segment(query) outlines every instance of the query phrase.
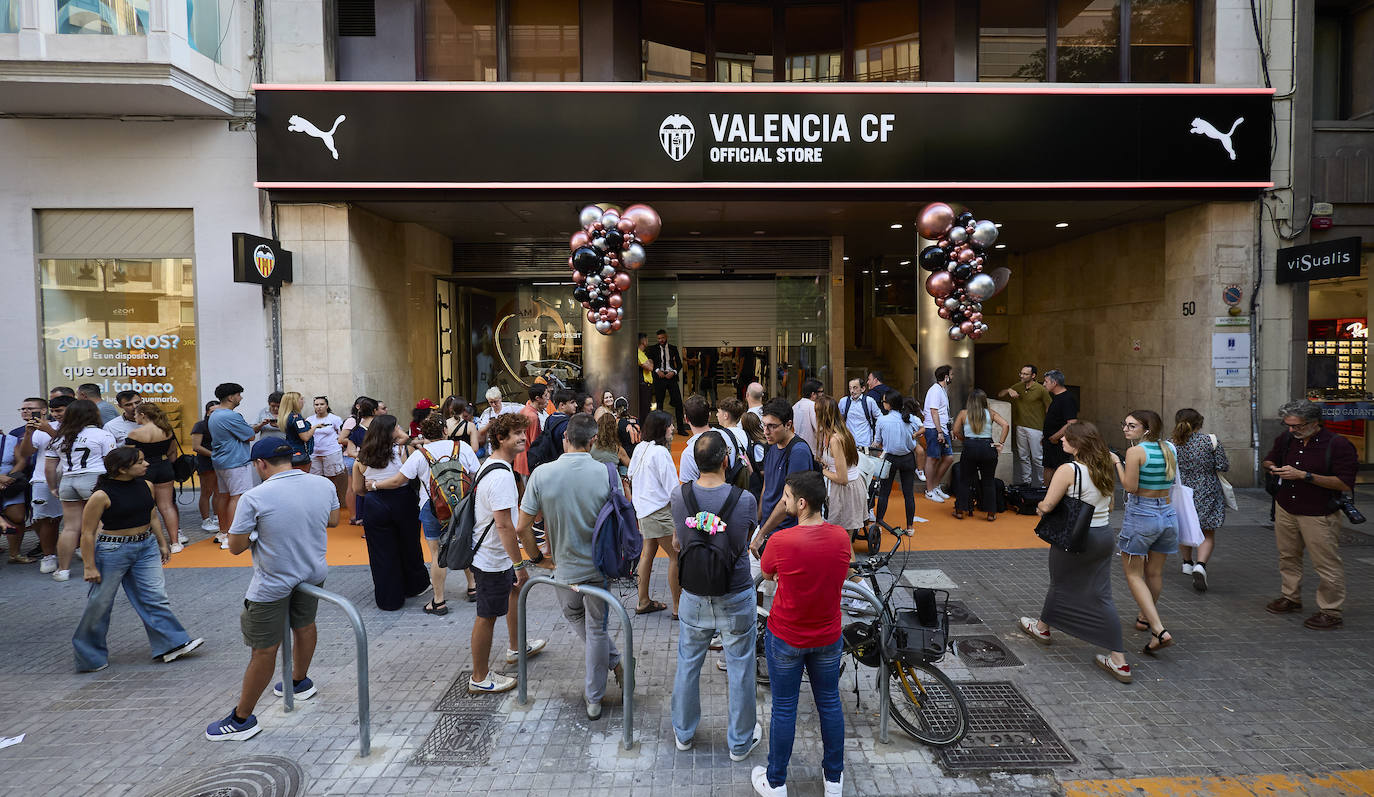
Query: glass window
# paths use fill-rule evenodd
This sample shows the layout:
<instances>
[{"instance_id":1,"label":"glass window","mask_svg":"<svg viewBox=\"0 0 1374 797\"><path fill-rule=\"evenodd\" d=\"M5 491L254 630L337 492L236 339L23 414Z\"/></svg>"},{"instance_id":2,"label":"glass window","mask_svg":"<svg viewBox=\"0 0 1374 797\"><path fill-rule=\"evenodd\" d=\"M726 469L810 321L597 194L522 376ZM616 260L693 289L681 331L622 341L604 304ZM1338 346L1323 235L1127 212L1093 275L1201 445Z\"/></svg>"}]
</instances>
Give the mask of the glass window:
<instances>
[{"instance_id":1,"label":"glass window","mask_svg":"<svg viewBox=\"0 0 1374 797\"><path fill-rule=\"evenodd\" d=\"M854 11L854 80L859 81L920 81L919 40L919 6L904 0L871 0L856 4Z\"/></svg>"},{"instance_id":2,"label":"glass window","mask_svg":"<svg viewBox=\"0 0 1374 797\"><path fill-rule=\"evenodd\" d=\"M496 47L496 16L494 0L425 0L424 7L425 18L424 37L423 70L424 79L443 81L498 81Z\"/></svg>"},{"instance_id":3,"label":"glass window","mask_svg":"<svg viewBox=\"0 0 1374 797\"><path fill-rule=\"evenodd\" d=\"M645 0L641 13L641 32L642 80L649 82L697 82L706 80L705 7L703 0Z\"/></svg>"},{"instance_id":4,"label":"glass window","mask_svg":"<svg viewBox=\"0 0 1374 797\"><path fill-rule=\"evenodd\" d=\"M509 54L510 81L554 82L577 81L581 80L579 33L579 5L565 0L510 0Z\"/></svg>"},{"instance_id":5,"label":"glass window","mask_svg":"<svg viewBox=\"0 0 1374 797\"><path fill-rule=\"evenodd\" d=\"M57 32L64 34L140 35L146 35L148 26L150 10L150 0L60 0L57 5Z\"/></svg>"},{"instance_id":6,"label":"glass window","mask_svg":"<svg viewBox=\"0 0 1374 797\"><path fill-rule=\"evenodd\" d=\"M219 8L218 0L187 0L188 42L193 49L217 62L221 62L220 51L224 37L220 27Z\"/></svg>"},{"instance_id":7,"label":"glass window","mask_svg":"<svg viewBox=\"0 0 1374 797\"><path fill-rule=\"evenodd\" d=\"M730 3L718 3L715 7L714 41L715 47L715 80L719 82L771 82L773 78L772 33L772 11L771 7L743 5Z\"/></svg>"},{"instance_id":8,"label":"glass window","mask_svg":"<svg viewBox=\"0 0 1374 797\"><path fill-rule=\"evenodd\" d=\"M193 262L187 258L157 259L50 259L40 260L44 349L47 378L50 384L97 383L107 397L128 389L139 391L144 402L156 402L167 414L185 450L189 450L189 428L200 416L196 374L194 302L194 286L183 277Z\"/></svg>"},{"instance_id":9,"label":"glass window","mask_svg":"<svg viewBox=\"0 0 1374 797\"><path fill-rule=\"evenodd\" d=\"M1047 57L1046 13L1044 4L1015 0L983 0L979 7L979 49L978 76L981 81L1036 82L1045 80Z\"/></svg>"},{"instance_id":10,"label":"glass window","mask_svg":"<svg viewBox=\"0 0 1374 797\"><path fill-rule=\"evenodd\" d=\"M1060 2L1058 10L1058 28L1056 44L1056 82L1115 82L1121 79L1118 53L1120 37L1120 15L1119 0L1093 0L1085 4L1081 2Z\"/></svg>"},{"instance_id":11,"label":"glass window","mask_svg":"<svg viewBox=\"0 0 1374 797\"><path fill-rule=\"evenodd\" d=\"M842 79L843 45L843 9L838 5L818 5L786 8L785 26L786 80L793 82L838 82Z\"/></svg>"},{"instance_id":12,"label":"glass window","mask_svg":"<svg viewBox=\"0 0 1374 797\"><path fill-rule=\"evenodd\" d=\"M19 29L19 22L20 0L0 0L0 33L16 33Z\"/></svg>"},{"instance_id":13,"label":"glass window","mask_svg":"<svg viewBox=\"0 0 1374 797\"><path fill-rule=\"evenodd\" d=\"M573 284L553 280L518 283L504 281L481 281L458 288L456 384L459 393L480 402L488 387L497 386L507 400L523 405L529 386L541 377L549 385L561 383L573 389L584 389L582 374L582 336L584 309L570 296Z\"/></svg>"},{"instance_id":14,"label":"glass window","mask_svg":"<svg viewBox=\"0 0 1374 797\"><path fill-rule=\"evenodd\" d=\"M1195 52L1194 47L1194 0L1131 0L1130 39L1131 81L1145 83L1189 83L1194 81Z\"/></svg>"}]
</instances>

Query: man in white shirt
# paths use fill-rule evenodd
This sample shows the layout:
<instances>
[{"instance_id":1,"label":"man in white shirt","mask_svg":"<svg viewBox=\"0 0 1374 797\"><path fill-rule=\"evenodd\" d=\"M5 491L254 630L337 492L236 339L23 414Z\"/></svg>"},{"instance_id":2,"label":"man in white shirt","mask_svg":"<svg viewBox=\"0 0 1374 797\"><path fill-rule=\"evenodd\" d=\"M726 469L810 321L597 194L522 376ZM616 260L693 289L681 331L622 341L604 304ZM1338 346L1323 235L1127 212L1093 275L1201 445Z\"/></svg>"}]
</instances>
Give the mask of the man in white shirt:
<instances>
[{"instance_id":1,"label":"man in white shirt","mask_svg":"<svg viewBox=\"0 0 1374 797\"><path fill-rule=\"evenodd\" d=\"M55 429L45 420L49 407L48 401L39 397L24 399L21 405L21 416L25 422L17 450L33 467L30 504L33 527L38 537L43 554L40 566L40 573L49 574L57 569L56 549L59 523L63 513L61 502L48 488L45 473L45 454ZM70 401L70 397L63 397L63 401Z\"/></svg>"},{"instance_id":2,"label":"man in white shirt","mask_svg":"<svg viewBox=\"0 0 1374 797\"><path fill-rule=\"evenodd\" d=\"M926 445L926 498L941 504L950 497L940 488L944 477L953 463L953 452L950 432L951 422L948 387L952 382L952 366L942 365L935 370L935 382L927 392L924 403L924 434Z\"/></svg>"},{"instance_id":3,"label":"man in white shirt","mask_svg":"<svg viewBox=\"0 0 1374 797\"><path fill-rule=\"evenodd\" d=\"M801 384L801 397L792 407L794 433L803 439L813 451L818 450L817 444L815 404L815 399L823 394L822 385L818 380L809 379Z\"/></svg>"},{"instance_id":4,"label":"man in white shirt","mask_svg":"<svg viewBox=\"0 0 1374 797\"><path fill-rule=\"evenodd\" d=\"M721 428L728 430L735 440L726 442L738 443L734 450L742 452L746 451L749 444L748 433L741 427L740 422L745 411L744 404L734 397L728 397L718 402L717 415L717 420ZM747 461L747 453L744 457Z\"/></svg>"},{"instance_id":5,"label":"man in white shirt","mask_svg":"<svg viewBox=\"0 0 1374 797\"><path fill-rule=\"evenodd\" d=\"M487 447L487 430L492 421L501 414L519 414L521 405L515 402L508 404L504 402L499 387L492 386L484 393L489 406L480 415L477 420L478 440L480 447Z\"/></svg>"},{"instance_id":6,"label":"man in white shirt","mask_svg":"<svg viewBox=\"0 0 1374 797\"><path fill-rule=\"evenodd\" d=\"M684 400L684 414L690 430L690 436L683 450L679 464L679 481L683 483L694 482L701 477L694 454L696 442L705 432L712 431L709 424L710 414L709 403L703 396L693 395ZM728 454L733 454L739 448L726 445ZM727 470L733 462L727 455Z\"/></svg>"},{"instance_id":7,"label":"man in white shirt","mask_svg":"<svg viewBox=\"0 0 1374 797\"><path fill-rule=\"evenodd\" d=\"M763 409L765 392L761 383L755 382L751 382L746 389L745 396L747 411L756 415L761 418Z\"/></svg>"},{"instance_id":8,"label":"man in white shirt","mask_svg":"<svg viewBox=\"0 0 1374 797\"><path fill-rule=\"evenodd\" d=\"M113 435L118 446L123 446L130 431L140 426L135 417L137 408L141 401L140 394L132 390L117 392L116 399L121 414L104 424L104 429Z\"/></svg>"},{"instance_id":9,"label":"man in white shirt","mask_svg":"<svg viewBox=\"0 0 1374 797\"><path fill-rule=\"evenodd\" d=\"M854 438L857 447L862 450L871 446L877 420L883 413L874 399L865 394L862 380L855 378L848 382L848 395L839 402L839 410L848 429Z\"/></svg>"}]
</instances>

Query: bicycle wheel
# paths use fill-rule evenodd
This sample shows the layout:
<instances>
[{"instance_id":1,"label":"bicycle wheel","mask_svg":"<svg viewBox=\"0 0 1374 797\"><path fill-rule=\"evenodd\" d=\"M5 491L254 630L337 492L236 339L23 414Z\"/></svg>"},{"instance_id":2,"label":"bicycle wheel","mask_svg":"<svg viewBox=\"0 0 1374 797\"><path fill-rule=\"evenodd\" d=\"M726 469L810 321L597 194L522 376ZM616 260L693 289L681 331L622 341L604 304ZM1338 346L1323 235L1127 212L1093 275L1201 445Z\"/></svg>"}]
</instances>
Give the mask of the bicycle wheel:
<instances>
[{"instance_id":1,"label":"bicycle wheel","mask_svg":"<svg viewBox=\"0 0 1374 797\"><path fill-rule=\"evenodd\" d=\"M889 707L893 718L906 733L924 744L941 747L953 745L963 738L968 728L968 712L962 695L949 677L932 664L921 661L906 663L894 660L889 662L890 672Z\"/></svg>"},{"instance_id":2,"label":"bicycle wheel","mask_svg":"<svg viewBox=\"0 0 1374 797\"><path fill-rule=\"evenodd\" d=\"M882 536L882 527L876 520L867 524L866 530L867 550L870 556L878 554L881 550Z\"/></svg>"}]
</instances>

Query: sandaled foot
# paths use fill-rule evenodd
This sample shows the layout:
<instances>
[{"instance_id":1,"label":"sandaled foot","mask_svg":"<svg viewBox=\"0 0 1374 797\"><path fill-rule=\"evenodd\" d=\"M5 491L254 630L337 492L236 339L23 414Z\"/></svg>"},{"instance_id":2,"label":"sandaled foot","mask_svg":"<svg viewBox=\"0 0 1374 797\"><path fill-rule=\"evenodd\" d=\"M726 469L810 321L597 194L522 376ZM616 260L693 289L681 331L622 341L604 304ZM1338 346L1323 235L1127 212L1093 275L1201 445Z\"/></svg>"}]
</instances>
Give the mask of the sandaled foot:
<instances>
[{"instance_id":1,"label":"sandaled foot","mask_svg":"<svg viewBox=\"0 0 1374 797\"><path fill-rule=\"evenodd\" d=\"M471 587L466 589L466 598L467 602L476 602L477 592L475 587Z\"/></svg>"},{"instance_id":2,"label":"sandaled foot","mask_svg":"<svg viewBox=\"0 0 1374 797\"><path fill-rule=\"evenodd\" d=\"M1159 651L1172 645L1174 642L1172 635L1166 629L1162 629L1159 633L1151 633L1151 641L1142 650L1143 654L1154 656Z\"/></svg>"},{"instance_id":3,"label":"sandaled foot","mask_svg":"<svg viewBox=\"0 0 1374 797\"><path fill-rule=\"evenodd\" d=\"M31 564L38 560L22 555L17 556L10 556L8 560L9 564Z\"/></svg>"},{"instance_id":4,"label":"sandaled foot","mask_svg":"<svg viewBox=\"0 0 1374 797\"><path fill-rule=\"evenodd\" d=\"M434 601L432 600L423 607L423 611L428 614L441 616L446 615L449 611L446 605L446 601Z\"/></svg>"},{"instance_id":5,"label":"sandaled foot","mask_svg":"<svg viewBox=\"0 0 1374 797\"><path fill-rule=\"evenodd\" d=\"M1135 627L1137 631L1149 631L1149 623L1142 617L1138 616L1135 622Z\"/></svg>"},{"instance_id":6,"label":"sandaled foot","mask_svg":"<svg viewBox=\"0 0 1374 797\"><path fill-rule=\"evenodd\" d=\"M635 611L637 615L649 614L665 610L668 608L666 604L658 601L651 600L647 604L637 607Z\"/></svg>"}]
</instances>

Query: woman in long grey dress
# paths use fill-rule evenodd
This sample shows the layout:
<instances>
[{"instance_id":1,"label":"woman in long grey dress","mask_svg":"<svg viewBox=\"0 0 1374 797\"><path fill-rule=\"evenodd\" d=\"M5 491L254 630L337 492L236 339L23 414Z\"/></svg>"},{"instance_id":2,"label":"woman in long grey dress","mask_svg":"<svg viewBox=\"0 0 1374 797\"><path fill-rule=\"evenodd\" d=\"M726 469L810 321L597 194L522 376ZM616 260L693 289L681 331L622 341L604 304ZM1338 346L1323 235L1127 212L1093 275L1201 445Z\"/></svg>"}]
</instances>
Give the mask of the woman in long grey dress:
<instances>
[{"instance_id":1,"label":"woman in long grey dress","mask_svg":"<svg viewBox=\"0 0 1374 797\"><path fill-rule=\"evenodd\" d=\"M1183 573L1192 576L1195 590L1205 592L1208 586L1207 565L1215 546L1215 532L1224 524L1226 507L1224 495L1218 473L1229 470L1229 461L1226 452L1215 435L1202 433L1204 417L1193 408L1177 410L1172 438L1178 452L1177 458L1179 477L1182 483L1193 490L1194 504L1204 539L1197 547L1179 545Z\"/></svg>"},{"instance_id":2,"label":"woman in long grey dress","mask_svg":"<svg viewBox=\"0 0 1374 797\"><path fill-rule=\"evenodd\" d=\"M1075 458L1071 466L1057 469L1048 488L1046 498L1037 505L1037 513L1042 516L1055 508L1064 497L1078 498L1092 506L1094 511L1087 545L1082 553L1069 553L1053 547L1048 552L1050 583L1040 618L1020 617L1019 628L1022 632L1043 645L1051 644L1050 626L1108 650L1109 655L1095 654L1095 663L1123 684L1132 682L1131 666L1126 663L1121 626L1111 591L1111 566L1116 550L1116 535L1109 525L1111 499L1115 486L1114 470L1119 458L1109 450L1099 431L1092 422L1080 421L1068 426L1061 443L1064 452Z\"/></svg>"}]
</instances>

